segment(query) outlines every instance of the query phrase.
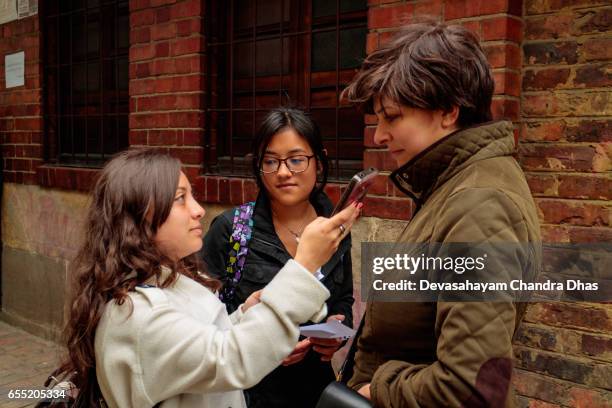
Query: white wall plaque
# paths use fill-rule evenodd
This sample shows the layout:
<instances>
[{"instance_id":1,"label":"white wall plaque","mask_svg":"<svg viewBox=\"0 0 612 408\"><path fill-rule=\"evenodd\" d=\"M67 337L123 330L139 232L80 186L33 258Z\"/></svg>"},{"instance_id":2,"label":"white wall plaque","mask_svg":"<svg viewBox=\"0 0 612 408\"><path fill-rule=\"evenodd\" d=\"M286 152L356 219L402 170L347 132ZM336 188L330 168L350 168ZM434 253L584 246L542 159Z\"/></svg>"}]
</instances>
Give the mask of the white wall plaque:
<instances>
[{"instance_id":1,"label":"white wall plaque","mask_svg":"<svg viewBox=\"0 0 612 408\"><path fill-rule=\"evenodd\" d=\"M0 0L0 25L17 19L18 18L17 9L17 4L16 0Z\"/></svg>"},{"instance_id":2,"label":"white wall plaque","mask_svg":"<svg viewBox=\"0 0 612 408\"><path fill-rule=\"evenodd\" d=\"M7 54L5 57L5 76L6 88L10 88L14 87L23 86L25 83L24 79L25 65L25 55L23 51L17 53L11 54Z\"/></svg>"}]
</instances>

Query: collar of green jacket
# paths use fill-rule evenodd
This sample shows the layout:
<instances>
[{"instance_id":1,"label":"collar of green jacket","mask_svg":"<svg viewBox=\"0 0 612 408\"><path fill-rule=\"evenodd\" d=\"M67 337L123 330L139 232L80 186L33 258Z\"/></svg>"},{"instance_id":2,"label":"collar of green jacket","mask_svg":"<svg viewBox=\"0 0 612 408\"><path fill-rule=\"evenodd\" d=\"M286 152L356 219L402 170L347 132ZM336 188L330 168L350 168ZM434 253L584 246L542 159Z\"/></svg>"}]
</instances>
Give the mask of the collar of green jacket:
<instances>
[{"instance_id":1,"label":"collar of green jacket","mask_svg":"<svg viewBox=\"0 0 612 408\"><path fill-rule=\"evenodd\" d=\"M414 200L418 209L436 189L462 169L477 161L495 157L512 155L515 150L515 146L512 123L508 121L496 121L458 130L446 136L433 144L396 170L389 177L396 187Z\"/></svg>"}]
</instances>

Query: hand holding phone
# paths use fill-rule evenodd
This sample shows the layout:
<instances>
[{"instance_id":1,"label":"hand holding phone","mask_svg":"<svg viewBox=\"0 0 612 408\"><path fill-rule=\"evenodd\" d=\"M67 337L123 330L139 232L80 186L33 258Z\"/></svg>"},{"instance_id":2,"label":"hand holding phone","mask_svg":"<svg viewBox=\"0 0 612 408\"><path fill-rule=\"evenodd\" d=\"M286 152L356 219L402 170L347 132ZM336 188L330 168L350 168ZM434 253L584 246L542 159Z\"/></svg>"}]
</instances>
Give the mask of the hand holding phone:
<instances>
[{"instance_id":1,"label":"hand holding phone","mask_svg":"<svg viewBox=\"0 0 612 408\"><path fill-rule=\"evenodd\" d=\"M368 188L372 185L379 172L376 168L370 167L354 175L349 182L349 183L333 211L332 216L334 215L351 203L355 201L361 201L367 193Z\"/></svg>"}]
</instances>

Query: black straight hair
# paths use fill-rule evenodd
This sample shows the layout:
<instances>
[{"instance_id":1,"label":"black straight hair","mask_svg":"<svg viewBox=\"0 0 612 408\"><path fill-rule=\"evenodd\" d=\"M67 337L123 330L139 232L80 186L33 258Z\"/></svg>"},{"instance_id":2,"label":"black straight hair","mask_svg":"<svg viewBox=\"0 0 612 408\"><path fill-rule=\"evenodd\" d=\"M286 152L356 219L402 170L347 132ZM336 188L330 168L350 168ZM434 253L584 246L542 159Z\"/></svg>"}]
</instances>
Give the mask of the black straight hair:
<instances>
[{"instance_id":1,"label":"black straight hair","mask_svg":"<svg viewBox=\"0 0 612 408\"><path fill-rule=\"evenodd\" d=\"M317 178L317 184L311 193L311 197L316 195L323 191L327 181L329 170L329 162L323 144L319 129L315 122L302 110L294 108L282 107L271 110L265 117L260 126L253 142L252 155L253 153L252 170L257 182L260 191L266 191L261 178L261 165L264 154L273 136L282 131L288 129L292 129L309 144L315 156L316 161L321 167L321 171Z\"/></svg>"}]
</instances>

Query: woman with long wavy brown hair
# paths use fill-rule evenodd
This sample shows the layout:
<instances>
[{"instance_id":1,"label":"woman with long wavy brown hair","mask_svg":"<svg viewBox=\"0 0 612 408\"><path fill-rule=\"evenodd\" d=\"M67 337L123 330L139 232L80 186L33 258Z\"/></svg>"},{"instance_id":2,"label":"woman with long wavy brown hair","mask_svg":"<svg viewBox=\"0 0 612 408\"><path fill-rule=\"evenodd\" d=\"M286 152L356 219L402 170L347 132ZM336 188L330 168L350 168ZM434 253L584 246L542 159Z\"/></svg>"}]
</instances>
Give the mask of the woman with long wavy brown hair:
<instances>
[{"instance_id":1,"label":"woman with long wavy brown hair","mask_svg":"<svg viewBox=\"0 0 612 408\"><path fill-rule=\"evenodd\" d=\"M330 293L312 275L334 252L343 236L358 215L359 207L352 206L331 219L318 218L304 230L296 255L267 287L250 297L231 317L213 292L219 287L219 282L204 275L194 255L201 247L203 208L194 200L189 182L176 159L152 149L135 149L120 153L105 166L95 186L87 220L84 241L73 268L66 331L67 358L61 368L64 373L76 372L74 379L80 391L78 406L96 406L102 397L108 406L152 406L193 407L244 406L244 399L240 390L252 386L278 365L291 352L297 341L299 323L325 316L325 301Z\"/></svg>"}]
</instances>

